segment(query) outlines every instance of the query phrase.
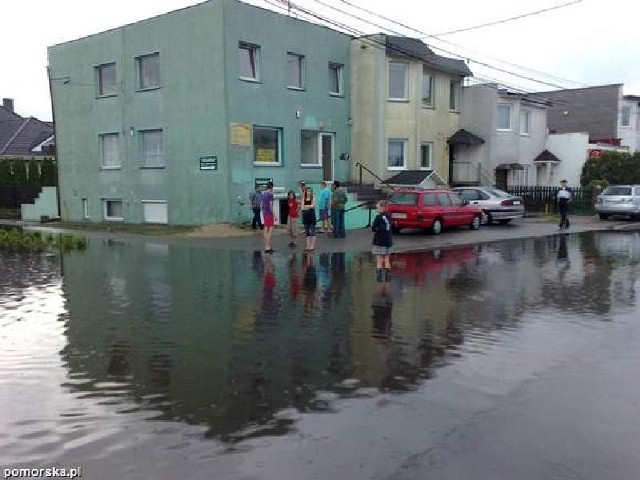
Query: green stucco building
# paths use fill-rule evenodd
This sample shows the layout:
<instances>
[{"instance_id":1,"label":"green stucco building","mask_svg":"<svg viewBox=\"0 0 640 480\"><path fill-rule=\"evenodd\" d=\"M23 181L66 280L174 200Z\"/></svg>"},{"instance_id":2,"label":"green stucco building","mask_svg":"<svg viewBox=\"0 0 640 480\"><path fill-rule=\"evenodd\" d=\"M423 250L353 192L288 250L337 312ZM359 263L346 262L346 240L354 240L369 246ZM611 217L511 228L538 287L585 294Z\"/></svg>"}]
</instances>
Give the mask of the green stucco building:
<instances>
[{"instance_id":1,"label":"green stucco building","mask_svg":"<svg viewBox=\"0 0 640 480\"><path fill-rule=\"evenodd\" d=\"M350 163L339 158L350 151L350 37L330 29L233 0L214 0L48 48L48 53L58 154L62 219L73 221L123 221L127 223L159 223L193 225L249 219L247 199L256 182L272 179L277 193L296 188L299 181L349 180Z\"/></svg>"}]
</instances>

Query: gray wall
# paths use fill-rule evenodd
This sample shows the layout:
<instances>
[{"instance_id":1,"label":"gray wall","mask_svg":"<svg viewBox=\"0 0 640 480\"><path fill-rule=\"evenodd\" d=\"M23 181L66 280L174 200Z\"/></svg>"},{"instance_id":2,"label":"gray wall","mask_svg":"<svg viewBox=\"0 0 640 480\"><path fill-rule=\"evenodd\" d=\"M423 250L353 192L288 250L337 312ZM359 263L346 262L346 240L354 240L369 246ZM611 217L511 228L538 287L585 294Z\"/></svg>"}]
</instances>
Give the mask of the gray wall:
<instances>
[{"instance_id":1,"label":"gray wall","mask_svg":"<svg viewBox=\"0 0 640 480\"><path fill-rule=\"evenodd\" d=\"M598 138L613 138L618 136L618 116L619 104L622 93L622 84L608 85L588 88L542 92L541 96L550 100L553 104L548 111L548 125L551 132L558 133L588 132L591 139Z\"/></svg>"}]
</instances>

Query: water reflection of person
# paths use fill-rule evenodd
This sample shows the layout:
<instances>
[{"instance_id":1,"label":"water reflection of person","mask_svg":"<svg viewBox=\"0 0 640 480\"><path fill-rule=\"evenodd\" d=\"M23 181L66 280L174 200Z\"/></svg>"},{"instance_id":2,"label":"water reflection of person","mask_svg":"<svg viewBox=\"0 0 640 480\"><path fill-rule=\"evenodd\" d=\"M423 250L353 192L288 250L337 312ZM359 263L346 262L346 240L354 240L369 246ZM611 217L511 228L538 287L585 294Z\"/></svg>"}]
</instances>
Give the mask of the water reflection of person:
<instances>
[{"instance_id":1,"label":"water reflection of person","mask_svg":"<svg viewBox=\"0 0 640 480\"><path fill-rule=\"evenodd\" d=\"M302 290L304 293L304 305L306 311L312 310L315 306L317 291L317 281L318 283L316 268L314 262L314 257L312 253L307 253L303 262L302 279L303 277L302 286Z\"/></svg>"},{"instance_id":2,"label":"water reflection of person","mask_svg":"<svg viewBox=\"0 0 640 480\"><path fill-rule=\"evenodd\" d=\"M297 269L298 265L297 258L295 252L291 257L288 263L289 273L289 290L290 300L294 302L296 301L299 295L301 287L301 282L299 274Z\"/></svg>"},{"instance_id":3,"label":"water reflection of person","mask_svg":"<svg viewBox=\"0 0 640 480\"><path fill-rule=\"evenodd\" d=\"M385 339L390 337L391 333L393 300L389 290L389 281L379 281L374 292L372 299L372 329L371 333L372 337Z\"/></svg>"},{"instance_id":4,"label":"water reflection of person","mask_svg":"<svg viewBox=\"0 0 640 480\"><path fill-rule=\"evenodd\" d=\"M264 258L263 292L263 307L264 311L275 312L277 309L277 304L275 296L276 280L273 264L273 262L270 255L266 255Z\"/></svg>"},{"instance_id":5,"label":"water reflection of person","mask_svg":"<svg viewBox=\"0 0 640 480\"><path fill-rule=\"evenodd\" d=\"M258 250L253 252L252 263L252 269L258 277L262 277L264 273L264 264L262 256L262 252Z\"/></svg>"},{"instance_id":6,"label":"water reflection of person","mask_svg":"<svg viewBox=\"0 0 640 480\"><path fill-rule=\"evenodd\" d=\"M561 266L568 266L569 264L568 254L567 241L567 235L560 235L558 246L557 255L557 264Z\"/></svg>"}]
</instances>

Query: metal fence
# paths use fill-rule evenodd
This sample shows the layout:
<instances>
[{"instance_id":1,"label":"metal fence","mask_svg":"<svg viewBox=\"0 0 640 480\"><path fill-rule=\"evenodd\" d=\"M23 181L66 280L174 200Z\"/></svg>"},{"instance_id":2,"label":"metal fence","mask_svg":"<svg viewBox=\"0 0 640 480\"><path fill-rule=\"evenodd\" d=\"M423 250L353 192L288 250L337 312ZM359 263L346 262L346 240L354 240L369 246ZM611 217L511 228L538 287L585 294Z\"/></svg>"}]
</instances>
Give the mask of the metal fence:
<instances>
[{"instance_id":1,"label":"metal fence","mask_svg":"<svg viewBox=\"0 0 640 480\"><path fill-rule=\"evenodd\" d=\"M506 189L510 193L522 197L526 211L530 212L553 213L557 213L557 204L556 197L559 187L529 186L514 186ZM589 215L594 214L594 201L597 194L594 190L586 188L571 188L572 198L570 205L570 212L577 214Z\"/></svg>"}]
</instances>

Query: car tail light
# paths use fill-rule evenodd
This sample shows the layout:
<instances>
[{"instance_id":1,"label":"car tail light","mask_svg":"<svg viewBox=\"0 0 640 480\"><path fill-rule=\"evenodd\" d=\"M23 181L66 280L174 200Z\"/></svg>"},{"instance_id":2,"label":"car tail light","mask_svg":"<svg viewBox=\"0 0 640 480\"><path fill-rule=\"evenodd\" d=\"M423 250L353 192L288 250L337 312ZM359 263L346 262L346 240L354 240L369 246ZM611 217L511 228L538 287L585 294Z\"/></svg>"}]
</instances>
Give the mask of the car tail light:
<instances>
[{"instance_id":1,"label":"car tail light","mask_svg":"<svg viewBox=\"0 0 640 480\"><path fill-rule=\"evenodd\" d=\"M500 204L504 206L513 205L513 200L509 199L510 200L502 200Z\"/></svg>"}]
</instances>

